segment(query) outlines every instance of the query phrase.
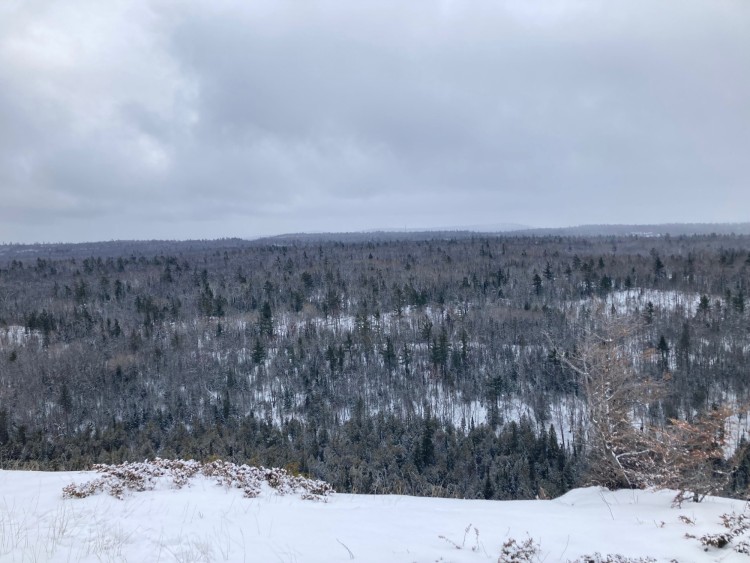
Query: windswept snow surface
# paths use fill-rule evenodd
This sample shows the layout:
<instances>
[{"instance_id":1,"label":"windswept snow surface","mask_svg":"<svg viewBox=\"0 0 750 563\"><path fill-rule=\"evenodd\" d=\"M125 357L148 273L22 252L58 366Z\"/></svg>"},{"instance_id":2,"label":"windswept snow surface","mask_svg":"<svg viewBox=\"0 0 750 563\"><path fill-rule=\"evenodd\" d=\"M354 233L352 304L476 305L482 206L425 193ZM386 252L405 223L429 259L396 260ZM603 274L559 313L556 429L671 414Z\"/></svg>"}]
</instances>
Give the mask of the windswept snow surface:
<instances>
[{"instance_id":1,"label":"windswept snow surface","mask_svg":"<svg viewBox=\"0 0 750 563\"><path fill-rule=\"evenodd\" d=\"M82 499L62 499L62 487L72 482L81 483L99 476L91 472L46 473L42 472L0 471L0 562L81 561L184 562L188 561L287 562L497 562L503 542L512 537L520 542L530 537L542 548L535 561L567 561L595 552L690 562L748 560L728 548L705 551L698 541L684 536L724 531L718 520L722 513L745 510L745 502L710 497L702 503L670 508L671 492L627 491L611 492L597 488L576 489L557 499L511 502L338 494L323 502L306 501L294 496L278 496L268 489L255 499L244 498L240 490L223 488L207 478L197 478L185 489L164 488L126 495L124 501L102 494ZM694 525L680 519L680 515L691 519Z\"/></svg>"}]
</instances>

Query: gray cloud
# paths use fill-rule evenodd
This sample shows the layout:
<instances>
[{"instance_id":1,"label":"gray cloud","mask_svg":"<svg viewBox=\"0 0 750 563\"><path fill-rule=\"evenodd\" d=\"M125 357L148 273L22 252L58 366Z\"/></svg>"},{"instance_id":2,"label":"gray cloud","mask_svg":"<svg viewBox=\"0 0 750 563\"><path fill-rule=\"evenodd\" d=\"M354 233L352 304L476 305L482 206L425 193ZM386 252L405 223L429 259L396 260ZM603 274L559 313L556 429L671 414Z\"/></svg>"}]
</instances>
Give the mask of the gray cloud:
<instances>
[{"instance_id":1,"label":"gray cloud","mask_svg":"<svg viewBox=\"0 0 750 563\"><path fill-rule=\"evenodd\" d=\"M503 2L307 2L282 1L189 3L175 0L37 2L4 3L0 16L0 241L249 236L286 231L445 226L508 222L547 226L610 222L747 221L742 204L750 203L746 157L750 150L750 5L742 0L597 3L585 0L510 0Z\"/></svg>"}]
</instances>

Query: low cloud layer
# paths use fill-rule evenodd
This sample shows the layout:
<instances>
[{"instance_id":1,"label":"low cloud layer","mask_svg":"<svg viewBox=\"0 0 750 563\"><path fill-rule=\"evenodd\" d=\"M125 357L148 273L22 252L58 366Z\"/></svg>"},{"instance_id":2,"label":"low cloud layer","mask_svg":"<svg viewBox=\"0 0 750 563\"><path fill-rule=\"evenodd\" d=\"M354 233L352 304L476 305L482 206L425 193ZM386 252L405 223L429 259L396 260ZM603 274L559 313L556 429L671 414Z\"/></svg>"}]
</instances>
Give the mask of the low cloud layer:
<instances>
[{"instance_id":1,"label":"low cloud layer","mask_svg":"<svg viewBox=\"0 0 750 563\"><path fill-rule=\"evenodd\" d=\"M290 0L194 3L170 0L96 2L73 0L67 2L9 1L0 10L0 241L68 241L128 238L208 238L304 231L343 231L376 228L420 228L503 223L556 226L592 223L748 221L750 130L750 5L743 0L710 2L686 0L616 2L524 0L497 2L414 1L296 2Z\"/></svg>"}]
</instances>

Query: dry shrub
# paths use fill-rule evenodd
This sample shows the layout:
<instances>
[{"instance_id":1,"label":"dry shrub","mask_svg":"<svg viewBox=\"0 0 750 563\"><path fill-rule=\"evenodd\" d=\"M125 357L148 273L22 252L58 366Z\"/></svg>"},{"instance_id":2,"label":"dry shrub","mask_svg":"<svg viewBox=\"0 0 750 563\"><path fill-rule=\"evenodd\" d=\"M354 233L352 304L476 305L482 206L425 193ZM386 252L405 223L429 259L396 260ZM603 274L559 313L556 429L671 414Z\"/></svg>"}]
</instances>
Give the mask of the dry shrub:
<instances>
[{"instance_id":1,"label":"dry shrub","mask_svg":"<svg viewBox=\"0 0 750 563\"><path fill-rule=\"evenodd\" d=\"M284 495L295 494L306 500L324 500L334 492L329 483L300 476L290 475L286 470L277 468L254 467L217 460L205 464L194 460L168 460L157 458L153 461L135 462L127 462L117 465L97 464L92 468L103 476L82 484L70 484L63 488L63 498L84 498L100 492L105 492L119 499L123 499L126 491L140 492L154 489L158 482L166 481L176 488L181 488L189 484L197 474L212 478L220 485L243 490L245 496L249 498L257 497L261 493L263 482L274 489L277 494Z\"/></svg>"},{"instance_id":2,"label":"dry shrub","mask_svg":"<svg viewBox=\"0 0 750 563\"><path fill-rule=\"evenodd\" d=\"M591 555L585 555L571 562L572 563L654 563L658 560L650 557L629 557L618 554L609 554L603 555L597 552Z\"/></svg>"}]
</instances>

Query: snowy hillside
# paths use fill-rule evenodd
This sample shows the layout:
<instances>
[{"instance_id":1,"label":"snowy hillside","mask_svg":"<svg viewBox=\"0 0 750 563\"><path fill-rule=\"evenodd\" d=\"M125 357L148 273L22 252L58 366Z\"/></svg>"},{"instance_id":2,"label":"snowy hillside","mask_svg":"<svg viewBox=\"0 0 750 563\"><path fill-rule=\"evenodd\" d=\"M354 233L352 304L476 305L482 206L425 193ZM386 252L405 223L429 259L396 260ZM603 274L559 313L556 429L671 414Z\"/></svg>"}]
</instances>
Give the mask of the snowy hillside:
<instances>
[{"instance_id":1,"label":"snowy hillside","mask_svg":"<svg viewBox=\"0 0 750 563\"><path fill-rule=\"evenodd\" d=\"M247 498L240 489L219 486L214 478L195 474L182 489L157 478L154 489L141 492L125 491L122 501L102 492L83 498L63 498L63 488L72 483L84 484L100 477L94 472L44 473L0 470L0 562L83 561L144 561L333 562L465 562L500 561L503 545L514 538L519 546L530 539L539 549L531 561L575 561L598 552L604 561L607 554L661 561L741 561L748 558L732 550L743 538L737 537L724 549L710 548L706 552L698 539L705 534L727 532L721 524L721 514L744 512L745 502L710 497L700 504L687 503L681 508L670 508L672 496L668 491L607 491L596 488L576 489L557 499L529 501L493 501L337 494L318 500L304 500L297 490L283 494L264 484L255 498Z\"/></svg>"}]
</instances>

